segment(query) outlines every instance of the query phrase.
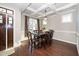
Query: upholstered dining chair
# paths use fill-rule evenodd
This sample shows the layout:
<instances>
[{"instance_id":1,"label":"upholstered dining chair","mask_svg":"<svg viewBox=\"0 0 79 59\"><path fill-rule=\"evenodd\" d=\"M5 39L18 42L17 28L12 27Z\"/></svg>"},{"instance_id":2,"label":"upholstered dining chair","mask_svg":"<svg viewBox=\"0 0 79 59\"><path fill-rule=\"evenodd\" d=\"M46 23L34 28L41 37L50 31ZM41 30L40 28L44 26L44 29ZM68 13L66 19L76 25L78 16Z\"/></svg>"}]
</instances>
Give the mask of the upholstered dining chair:
<instances>
[{"instance_id":1,"label":"upholstered dining chair","mask_svg":"<svg viewBox=\"0 0 79 59\"><path fill-rule=\"evenodd\" d=\"M50 32L48 31L44 32L46 33L45 40L46 38L46 42L45 42L48 46L50 43Z\"/></svg>"},{"instance_id":2,"label":"upholstered dining chair","mask_svg":"<svg viewBox=\"0 0 79 59\"><path fill-rule=\"evenodd\" d=\"M50 38L52 39L54 32L54 30L49 30L50 34Z\"/></svg>"},{"instance_id":3,"label":"upholstered dining chair","mask_svg":"<svg viewBox=\"0 0 79 59\"><path fill-rule=\"evenodd\" d=\"M49 30L50 36L50 42L49 43L51 44L53 40L52 37L53 39L54 30Z\"/></svg>"},{"instance_id":4,"label":"upholstered dining chair","mask_svg":"<svg viewBox=\"0 0 79 59\"><path fill-rule=\"evenodd\" d=\"M46 43L49 45L51 45L52 41L52 39L54 32L53 30L49 30L49 31L44 32L48 35L44 38L46 39Z\"/></svg>"}]
</instances>

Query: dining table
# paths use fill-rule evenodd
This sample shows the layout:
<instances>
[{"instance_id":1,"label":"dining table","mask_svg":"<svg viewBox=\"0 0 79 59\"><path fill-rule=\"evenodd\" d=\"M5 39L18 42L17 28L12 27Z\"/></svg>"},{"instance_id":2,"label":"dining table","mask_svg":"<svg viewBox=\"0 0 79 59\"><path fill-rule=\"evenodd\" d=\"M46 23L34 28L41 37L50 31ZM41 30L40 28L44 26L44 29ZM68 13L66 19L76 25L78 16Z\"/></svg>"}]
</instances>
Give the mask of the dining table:
<instances>
[{"instance_id":1,"label":"dining table","mask_svg":"<svg viewBox=\"0 0 79 59\"><path fill-rule=\"evenodd\" d=\"M35 32L31 32L34 36L33 37L36 42L35 48L41 48L43 46L44 42L43 42L45 39L46 34L45 31L43 32L37 32L39 33Z\"/></svg>"}]
</instances>

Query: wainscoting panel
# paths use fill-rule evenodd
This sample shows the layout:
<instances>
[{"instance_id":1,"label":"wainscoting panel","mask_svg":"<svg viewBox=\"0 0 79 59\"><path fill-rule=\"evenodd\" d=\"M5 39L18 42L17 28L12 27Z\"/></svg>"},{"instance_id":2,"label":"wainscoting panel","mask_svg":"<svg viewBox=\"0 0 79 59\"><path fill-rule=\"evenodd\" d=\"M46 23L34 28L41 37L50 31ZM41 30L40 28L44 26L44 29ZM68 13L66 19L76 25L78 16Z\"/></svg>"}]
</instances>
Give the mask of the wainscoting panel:
<instances>
[{"instance_id":1,"label":"wainscoting panel","mask_svg":"<svg viewBox=\"0 0 79 59\"><path fill-rule=\"evenodd\" d=\"M54 33L54 37L53 38L58 40L70 43L75 44L77 43L76 35L75 32L67 31L55 31Z\"/></svg>"},{"instance_id":2,"label":"wainscoting panel","mask_svg":"<svg viewBox=\"0 0 79 59\"><path fill-rule=\"evenodd\" d=\"M76 33L77 45L78 55L79 53L79 33Z\"/></svg>"}]
</instances>

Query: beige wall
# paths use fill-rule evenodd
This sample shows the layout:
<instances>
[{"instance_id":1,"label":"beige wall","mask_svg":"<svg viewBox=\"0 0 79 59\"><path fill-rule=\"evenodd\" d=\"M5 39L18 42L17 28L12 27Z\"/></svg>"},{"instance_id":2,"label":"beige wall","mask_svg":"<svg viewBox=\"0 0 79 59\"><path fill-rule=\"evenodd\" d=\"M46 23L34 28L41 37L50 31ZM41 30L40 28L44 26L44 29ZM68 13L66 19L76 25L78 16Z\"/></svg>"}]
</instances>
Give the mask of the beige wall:
<instances>
[{"instance_id":1,"label":"beige wall","mask_svg":"<svg viewBox=\"0 0 79 59\"><path fill-rule=\"evenodd\" d=\"M76 14L77 12L76 21L76 26L77 24L76 29L76 34L77 44L78 54L79 52L79 4L77 7L77 10Z\"/></svg>"},{"instance_id":2,"label":"beige wall","mask_svg":"<svg viewBox=\"0 0 79 59\"><path fill-rule=\"evenodd\" d=\"M27 40L27 36L26 38L24 32L25 34L25 15L22 14L21 17L22 17L21 20L21 38L20 42L24 40ZM28 20L28 19L27 18L27 20Z\"/></svg>"},{"instance_id":3,"label":"beige wall","mask_svg":"<svg viewBox=\"0 0 79 59\"><path fill-rule=\"evenodd\" d=\"M76 44L77 40L76 41L76 36L75 35L76 29L75 16L76 11L73 7L72 9L68 9L58 12L58 14L56 14L48 16L48 21L46 22L48 22L47 27L48 29L52 29L56 32L54 32L54 37L52 38L59 40L71 43ZM72 22L70 23L62 23L62 15L63 15L68 13L72 13L73 15Z\"/></svg>"}]
</instances>

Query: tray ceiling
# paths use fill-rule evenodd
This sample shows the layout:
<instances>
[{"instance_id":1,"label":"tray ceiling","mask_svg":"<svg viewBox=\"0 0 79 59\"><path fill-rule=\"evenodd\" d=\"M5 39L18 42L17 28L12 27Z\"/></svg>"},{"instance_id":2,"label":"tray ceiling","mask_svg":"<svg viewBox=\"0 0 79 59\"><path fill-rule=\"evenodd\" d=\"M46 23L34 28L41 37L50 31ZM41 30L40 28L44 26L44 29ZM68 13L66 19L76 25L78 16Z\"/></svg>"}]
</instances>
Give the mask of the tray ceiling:
<instances>
[{"instance_id":1,"label":"tray ceiling","mask_svg":"<svg viewBox=\"0 0 79 59\"><path fill-rule=\"evenodd\" d=\"M45 16L45 9L47 11L46 14L47 15L61 9L66 9L65 8L66 7L71 6L76 4L68 3L49 3L51 4L47 3L0 3L1 4L2 4L14 7L19 8L20 11L21 9L21 12L28 16L30 16L36 18L42 17ZM63 7L64 7L64 8L63 8Z\"/></svg>"}]
</instances>

